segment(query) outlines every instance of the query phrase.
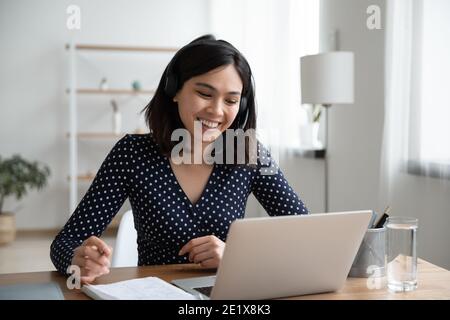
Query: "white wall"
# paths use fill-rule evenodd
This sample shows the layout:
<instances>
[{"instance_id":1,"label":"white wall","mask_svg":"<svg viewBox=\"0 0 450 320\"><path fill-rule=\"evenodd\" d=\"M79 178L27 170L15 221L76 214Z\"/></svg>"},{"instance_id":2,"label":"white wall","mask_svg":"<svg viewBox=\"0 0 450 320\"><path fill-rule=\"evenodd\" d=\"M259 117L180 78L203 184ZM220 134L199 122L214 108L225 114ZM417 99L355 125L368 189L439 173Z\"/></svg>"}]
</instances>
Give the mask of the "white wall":
<instances>
[{"instance_id":1,"label":"white wall","mask_svg":"<svg viewBox=\"0 0 450 320\"><path fill-rule=\"evenodd\" d=\"M48 187L40 193L34 191L18 203L13 199L8 199L4 209L16 209L18 229L39 229L60 228L70 215L67 177L69 157L68 141L65 137L68 127L68 100L65 90L68 84L68 54L63 46L73 37L79 43L125 44L140 46L180 46L200 35L206 33L209 25L207 0L180 0L152 1L144 0L90 1L86 0L68 1L43 0L39 1L11 0L1 0L0 8L0 155L5 157L18 153L30 159L43 161L51 167L52 175ZM95 85L103 74L107 73L111 82L110 86L120 86L133 80L133 75L142 80L144 85L158 82L163 67L171 56L156 56L149 62L155 65L135 64L145 60L142 56L133 56L134 66L124 65L129 58L114 54L109 56L100 53L84 54L78 60L80 79L85 85ZM108 98L102 97L91 98L79 97L80 112L89 116L80 117L80 128L102 131L110 129L111 115ZM97 141L93 142L80 142L80 151L85 153L80 160L80 167L98 168L112 142ZM81 31L69 31L66 27L66 7L71 4L77 4L81 9ZM124 122L125 129L133 130L136 113L147 104L145 99L129 101L122 97L122 104L133 105L132 116ZM80 188L80 195L84 192L85 188Z\"/></svg>"},{"instance_id":2,"label":"white wall","mask_svg":"<svg viewBox=\"0 0 450 320\"><path fill-rule=\"evenodd\" d=\"M333 106L330 111L330 206L332 211L359 209L374 209L380 211L389 203L381 203L379 192L380 159L384 116L384 82L385 0L322 0L322 20L321 27L324 32L336 28L339 33L339 50L350 50L355 52L355 103L351 105ZM440 266L450 268L450 251L447 247L450 243L450 183L447 181L404 174L395 187L391 205L393 215L412 216L419 218L418 255ZM370 30L366 28L367 7L374 4L380 6L382 18L382 30ZM326 36L321 40L325 44Z\"/></svg>"},{"instance_id":3,"label":"white wall","mask_svg":"<svg viewBox=\"0 0 450 320\"><path fill-rule=\"evenodd\" d=\"M383 211L385 204L378 203L378 182L379 176L381 141L383 125L384 87L384 30L369 30L366 26L366 8L372 4L378 4L384 13L384 1L360 1L356 0L330 1L324 0L322 4L321 21L322 47L326 47L327 35L328 31L334 29L338 30L338 49L353 51L355 55L355 100L353 104L332 106L329 111L329 162L330 206L331 211L369 208Z\"/></svg>"}]
</instances>

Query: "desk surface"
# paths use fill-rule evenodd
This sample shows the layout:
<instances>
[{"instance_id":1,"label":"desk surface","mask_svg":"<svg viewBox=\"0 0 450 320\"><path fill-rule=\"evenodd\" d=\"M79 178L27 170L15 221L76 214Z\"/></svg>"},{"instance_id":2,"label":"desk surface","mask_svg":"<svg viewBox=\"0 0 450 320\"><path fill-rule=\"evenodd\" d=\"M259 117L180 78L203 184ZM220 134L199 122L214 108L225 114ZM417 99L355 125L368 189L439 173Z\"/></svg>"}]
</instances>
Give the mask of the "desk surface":
<instances>
[{"instance_id":1,"label":"desk surface","mask_svg":"<svg viewBox=\"0 0 450 320\"><path fill-rule=\"evenodd\" d=\"M288 299L328 299L332 300L341 299L450 299L450 271L439 267L423 260L419 259L418 264L418 289L412 292L400 293L392 293L388 291L385 285L386 278L380 278L382 284L381 289L369 289L367 284L370 279L364 278L348 278L344 287L337 292L292 297ZM142 267L112 268L110 274L104 276L97 280L95 284L102 284L142 277L155 276L171 282L172 279L211 275L214 274L214 270L206 270L192 264L187 264L183 265L149 266ZM66 278L55 271L50 271L46 272L25 273L5 274L0 274L0 285L24 283L54 282L58 283L64 295L65 299L74 300L83 300L90 299L77 289L69 290L66 285Z\"/></svg>"}]
</instances>

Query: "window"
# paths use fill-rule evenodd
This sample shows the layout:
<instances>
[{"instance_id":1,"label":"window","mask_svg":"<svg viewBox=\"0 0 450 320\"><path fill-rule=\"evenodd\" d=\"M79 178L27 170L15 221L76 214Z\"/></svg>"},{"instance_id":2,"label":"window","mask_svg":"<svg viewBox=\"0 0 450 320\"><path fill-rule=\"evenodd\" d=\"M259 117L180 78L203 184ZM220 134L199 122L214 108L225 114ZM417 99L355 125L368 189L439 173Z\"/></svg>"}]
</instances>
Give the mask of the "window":
<instances>
[{"instance_id":1,"label":"window","mask_svg":"<svg viewBox=\"0 0 450 320\"><path fill-rule=\"evenodd\" d=\"M409 152L408 171L412 173L437 177L445 177L450 178L450 89L448 85L450 72L450 21L447 16L450 9L450 2L446 0L437 0L425 1L421 0L414 3L412 40L411 81L411 100L409 138Z\"/></svg>"}]
</instances>

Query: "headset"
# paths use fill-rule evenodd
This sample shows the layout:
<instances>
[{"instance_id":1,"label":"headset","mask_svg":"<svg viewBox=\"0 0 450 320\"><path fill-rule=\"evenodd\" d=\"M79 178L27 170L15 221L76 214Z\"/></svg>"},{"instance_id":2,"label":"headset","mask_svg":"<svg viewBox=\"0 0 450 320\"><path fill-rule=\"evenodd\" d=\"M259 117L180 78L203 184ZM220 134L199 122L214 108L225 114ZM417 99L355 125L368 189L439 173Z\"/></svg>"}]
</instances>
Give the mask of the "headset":
<instances>
[{"instance_id":1,"label":"headset","mask_svg":"<svg viewBox=\"0 0 450 320\"><path fill-rule=\"evenodd\" d=\"M179 50L175 55L168 65L165 72L164 93L165 91L166 95L172 98L176 95L178 88L178 83L179 81L177 76L173 69L180 55L187 50L191 48L196 46L203 45L226 46L228 48L232 47L228 42L221 40L215 40L213 36L207 38L195 41L188 44ZM240 99L239 111L232 125L236 124L238 129L239 128L243 129L245 127L249 114L249 108L247 108L247 98L246 94L243 94ZM249 85L252 85L250 80Z\"/></svg>"}]
</instances>

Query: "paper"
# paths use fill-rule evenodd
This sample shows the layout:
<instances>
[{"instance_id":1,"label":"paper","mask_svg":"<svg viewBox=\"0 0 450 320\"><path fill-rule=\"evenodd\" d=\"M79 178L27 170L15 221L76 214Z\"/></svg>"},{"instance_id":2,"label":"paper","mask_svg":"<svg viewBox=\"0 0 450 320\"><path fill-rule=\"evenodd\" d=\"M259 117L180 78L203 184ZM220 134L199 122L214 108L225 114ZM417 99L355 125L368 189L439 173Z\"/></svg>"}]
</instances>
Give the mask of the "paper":
<instances>
[{"instance_id":1,"label":"paper","mask_svg":"<svg viewBox=\"0 0 450 320\"><path fill-rule=\"evenodd\" d=\"M102 285L84 285L81 290L90 297L97 300L195 300L194 296L171 284L157 277L147 277L144 278L129 280Z\"/></svg>"}]
</instances>

